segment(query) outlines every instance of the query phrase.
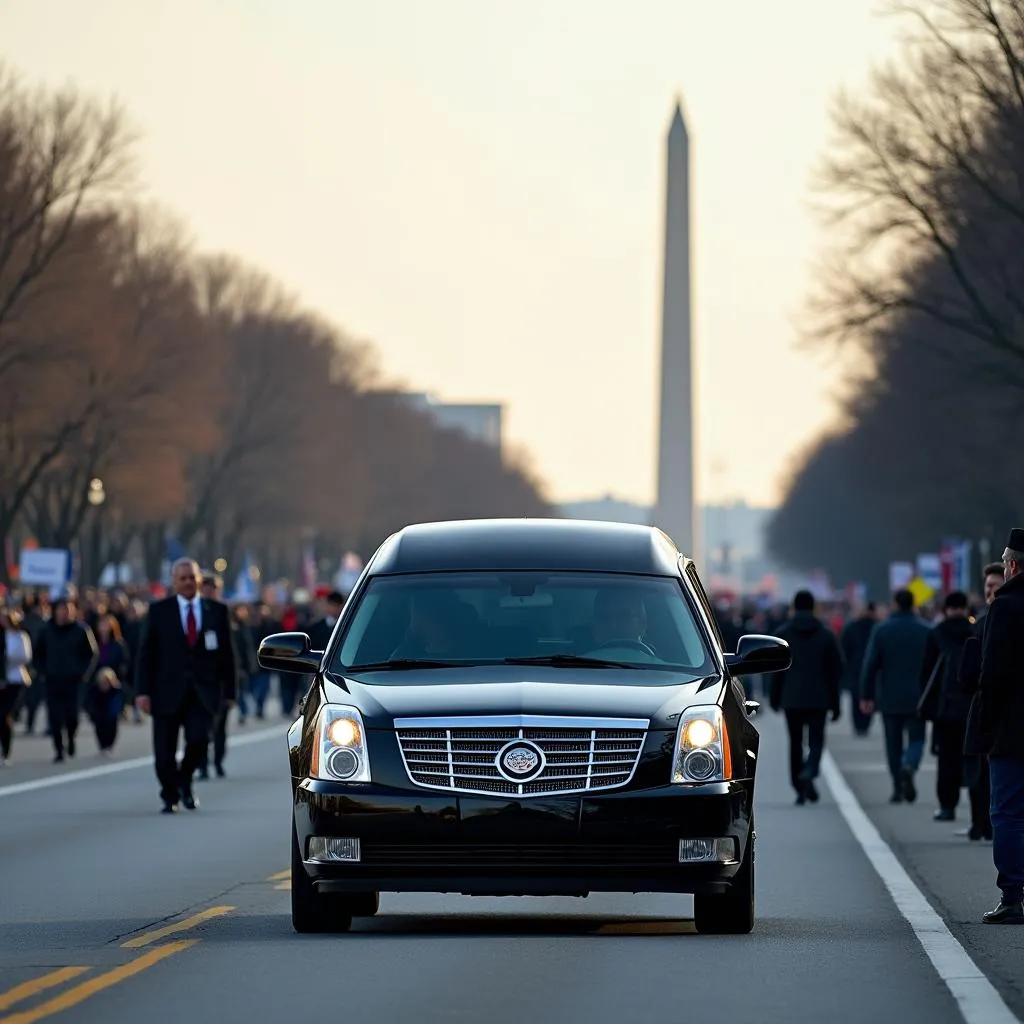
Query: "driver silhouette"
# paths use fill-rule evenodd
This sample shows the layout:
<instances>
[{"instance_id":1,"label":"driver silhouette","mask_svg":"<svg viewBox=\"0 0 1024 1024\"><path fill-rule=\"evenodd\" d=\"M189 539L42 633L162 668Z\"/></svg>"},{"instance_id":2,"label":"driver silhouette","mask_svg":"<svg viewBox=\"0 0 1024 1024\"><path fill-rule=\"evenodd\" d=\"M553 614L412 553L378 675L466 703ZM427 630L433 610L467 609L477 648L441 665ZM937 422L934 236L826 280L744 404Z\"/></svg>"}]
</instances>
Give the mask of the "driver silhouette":
<instances>
[{"instance_id":1,"label":"driver silhouette","mask_svg":"<svg viewBox=\"0 0 1024 1024\"><path fill-rule=\"evenodd\" d=\"M635 594L622 590L603 590L598 592L594 603L593 634L597 646L606 646L618 641L642 642L647 626L647 616L643 600Z\"/></svg>"}]
</instances>

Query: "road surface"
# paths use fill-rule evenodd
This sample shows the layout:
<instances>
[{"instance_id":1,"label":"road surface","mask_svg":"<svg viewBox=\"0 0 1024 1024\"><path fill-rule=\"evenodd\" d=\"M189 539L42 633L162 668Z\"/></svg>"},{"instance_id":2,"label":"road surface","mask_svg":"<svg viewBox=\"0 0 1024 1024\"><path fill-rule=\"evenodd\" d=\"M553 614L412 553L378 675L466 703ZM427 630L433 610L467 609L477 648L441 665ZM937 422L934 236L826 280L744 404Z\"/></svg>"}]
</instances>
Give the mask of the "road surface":
<instances>
[{"instance_id":1,"label":"road surface","mask_svg":"<svg viewBox=\"0 0 1024 1024\"><path fill-rule=\"evenodd\" d=\"M119 763L99 762L88 741L71 765L49 766L45 740L17 738L18 765L0 772L0 1024L28 1024L43 1020L113 1024L344 1019L365 1022L671 1022L679 1020L881 1022L1008 1024L1023 1012L1021 929L984 929L975 919L995 902L989 847L966 843L930 820L929 776L922 772L922 802L912 808L888 809L879 738L856 742L839 723L820 805L796 808L787 783L782 722L770 713L756 719L764 737L758 792L758 925L751 936L719 938L694 934L689 897L604 895L582 900L496 899L384 894L378 918L360 921L348 936L297 936L288 917L289 791L281 720L234 731L228 778L198 784L199 811L161 817L153 771L143 763L147 730L127 728ZM944 903L936 895L945 885L958 893Z\"/></svg>"}]
</instances>

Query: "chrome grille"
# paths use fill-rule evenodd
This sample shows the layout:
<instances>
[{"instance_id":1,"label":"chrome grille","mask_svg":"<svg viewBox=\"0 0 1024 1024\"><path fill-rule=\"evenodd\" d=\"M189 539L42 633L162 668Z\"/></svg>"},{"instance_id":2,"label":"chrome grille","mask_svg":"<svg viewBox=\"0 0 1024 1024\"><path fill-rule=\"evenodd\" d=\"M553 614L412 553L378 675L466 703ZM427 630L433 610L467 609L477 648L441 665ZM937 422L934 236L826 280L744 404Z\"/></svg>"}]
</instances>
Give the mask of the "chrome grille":
<instances>
[{"instance_id":1,"label":"chrome grille","mask_svg":"<svg viewBox=\"0 0 1024 1024\"><path fill-rule=\"evenodd\" d=\"M410 780L419 787L488 795L533 796L580 793L619 787L629 782L635 772L650 723L639 719L571 718L538 716L497 716L490 718L400 719L394 722L400 750ZM519 740L542 752L538 771L526 781L514 781L497 764L505 748Z\"/></svg>"}]
</instances>

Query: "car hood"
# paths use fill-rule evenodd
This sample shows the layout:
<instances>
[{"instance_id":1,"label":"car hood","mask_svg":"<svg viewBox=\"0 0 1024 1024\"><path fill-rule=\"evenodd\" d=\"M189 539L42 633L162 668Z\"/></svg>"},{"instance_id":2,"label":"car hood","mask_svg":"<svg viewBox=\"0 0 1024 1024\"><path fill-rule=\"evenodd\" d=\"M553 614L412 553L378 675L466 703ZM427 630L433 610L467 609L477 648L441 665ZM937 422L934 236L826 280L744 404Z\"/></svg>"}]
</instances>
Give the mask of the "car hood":
<instances>
[{"instance_id":1,"label":"car hood","mask_svg":"<svg viewBox=\"0 0 1024 1024\"><path fill-rule=\"evenodd\" d=\"M675 729L679 714L689 706L719 703L723 684L720 677L702 677L656 672L500 666L388 673L388 682L374 682L385 674L377 672L343 677L328 674L323 680L327 702L357 706L362 713L368 729L391 728L395 718L485 715L543 715L633 718L649 719L653 729Z\"/></svg>"}]
</instances>

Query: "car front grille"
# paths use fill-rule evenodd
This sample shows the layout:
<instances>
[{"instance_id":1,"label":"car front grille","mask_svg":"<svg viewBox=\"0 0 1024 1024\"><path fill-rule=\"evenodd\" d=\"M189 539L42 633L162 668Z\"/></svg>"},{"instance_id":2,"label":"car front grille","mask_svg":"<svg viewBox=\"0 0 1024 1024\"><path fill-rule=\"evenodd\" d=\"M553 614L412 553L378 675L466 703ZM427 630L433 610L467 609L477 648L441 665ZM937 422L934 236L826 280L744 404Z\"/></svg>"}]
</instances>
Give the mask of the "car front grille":
<instances>
[{"instance_id":1,"label":"car front grille","mask_svg":"<svg viewBox=\"0 0 1024 1024\"><path fill-rule=\"evenodd\" d=\"M624 719L557 718L544 716L505 716L489 718L416 719L396 720L395 727L401 753L410 780L418 786L455 792L526 797L578 793L615 788L627 784L634 774L649 727L648 720ZM520 782L502 761L506 754L526 748L525 761L536 760L536 766Z\"/></svg>"}]
</instances>

